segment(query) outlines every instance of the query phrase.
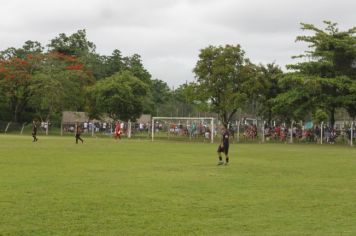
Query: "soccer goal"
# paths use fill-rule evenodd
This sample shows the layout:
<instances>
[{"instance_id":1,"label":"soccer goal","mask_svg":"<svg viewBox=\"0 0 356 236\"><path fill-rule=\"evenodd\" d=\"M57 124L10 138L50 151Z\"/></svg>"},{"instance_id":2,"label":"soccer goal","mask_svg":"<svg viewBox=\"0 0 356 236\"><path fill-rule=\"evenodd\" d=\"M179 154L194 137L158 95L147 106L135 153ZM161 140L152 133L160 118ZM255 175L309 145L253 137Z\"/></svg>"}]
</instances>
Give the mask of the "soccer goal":
<instances>
[{"instance_id":1,"label":"soccer goal","mask_svg":"<svg viewBox=\"0 0 356 236\"><path fill-rule=\"evenodd\" d=\"M152 117L151 132L151 137L153 142L156 138L165 138L175 140L184 140L208 141L212 143L214 142L215 129L214 122L215 119L211 117Z\"/></svg>"}]
</instances>

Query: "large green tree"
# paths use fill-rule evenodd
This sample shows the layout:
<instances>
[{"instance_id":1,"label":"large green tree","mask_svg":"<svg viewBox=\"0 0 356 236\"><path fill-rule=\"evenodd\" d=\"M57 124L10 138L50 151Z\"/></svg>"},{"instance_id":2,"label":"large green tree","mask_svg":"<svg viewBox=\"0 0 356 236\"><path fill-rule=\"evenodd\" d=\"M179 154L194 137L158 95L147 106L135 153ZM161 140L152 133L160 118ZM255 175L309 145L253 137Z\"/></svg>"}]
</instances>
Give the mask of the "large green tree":
<instances>
[{"instance_id":1,"label":"large green tree","mask_svg":"<svg viewBox=\"0 0 356 236\"><path fill-rule=\"evenodd\" d=\"M166 105L168 104L171 99L171 92L169 87L167 83L163 81L158 79L154 79L151 83L151 90L153 106L153 110L150 112L156 116L162 116L167 109L166 110Z\"/></svg>"},{"instance_id":2,"label":"large green tree","mask_svg":"<svg viewBox=\"0 0 356 236\"><path fill-rule=\"evenodd\" d=\"M150 84L151 82L151 75L144 67L142 61L141 56L137 54L134 54L134 55L126 57L123 58L124 66L123 64L123 69L131 72L135 77L140 79L142 81L147 84Z\"/></svg>"},{"instance_id":3,"label":"large green tree","mask_svg":"<svg viewBox=\"0 0 356 236\"><path fill-rule=\"evenodd\" d=\"M321 105L318 101L320 98L320 86L315 79L306 80L305 75L301 75L296 73L286 73L283 77L279 82L279 87L283 92L273 99L272 100L273 105L272 110L275 114L278 114L278 118L283 121L302 120L306 119L306 117L310 117L310 115L314 110L319 109Z\"/></svg>"},{"instance_id":4,"label":"large green tree","mask_svg":"<svg viewBox=\"0 0 356 236\"><path fill-rule=\"evenodd\" d=\"M178 116L194 116L197 112L202 111L203 111L203 107L199 107L194 98L195 96L195 84L193 83L186 83L181 85L176 89L171 92L172 96L171 98L172 114L176 114Z\"/></svg>"},{"instance_id":5,"label":"large green tree","mask_svg":"<svg viewBox=\"0 0 356 236\"><path fill-rule=\"evenodd\" d=\"M329 115L330 126L333 126L335 122L335 113L338 108L346 108L351 116L354 116L356 104L356 95L352 90L356 82L356 68L354 65L356 57L356 29L355 27L346 31L340 31L335 23L325 21L325 28L321 29L311 24L306 24L302 23L302 29L311 32L311 35L297 36L297 41L305 42L309 44L309 49L305 54L294 57L305 59L300 62L287 67L295 72L289 73L281 83L288 86L294 85L295 86L280 96L276 101L277 107L286 107L286 105L282 105L283 100L287 101L290 110L295 110L298 112L312 112L321 109L327 111Z\"/></svg>"},{"instance_id":6,"label":"large green tree","mask_svg":"<svg viewBox=\"0 0 356 236\"><path fill-rule=\"evenodd\" d=\"M144 101L149 90L148 85L136 77L129 71L122 71L124 72L117 73L109 77L99 81L90 89L89 93L92 97L92 101L99 112L107 114L112 118L116 120L118 119L126 121L130 120L134 121L139 118L144 110Z\"/></svg>"},{"instance_id":7,"label":"large green tree","mask_svg":"<svg viewBox=\"0 0 356 236\"><path fill-rule=\"evenodd\" d=\"M44 120L48 120L53 117L60 117L62 110L83 110L84 106L85 95L84 91L86 86L93 83L93 81L90 75L88 74L84 65L78 62L77 58L73 56L69 56L55 52L51 52L42 55L42 62L40 65L40 69L33 75L31 88L35 96L31 97L30 105L36 112L37 116Z\"/></svg>"},{"instance_id":8,"label":"large green tree","mask_svg":"<svg viewBox=\"0 0 356 236\"><path fill-rule=\"evenodd\" d=\"M273 119L279 119L278 114L273 111L274 99L282 92L282 88L279 86L279 82L283 75L283 73L279 66L273 63L265 65L260 64L260 65L256 67L258 74L247 82L248 87L249 99L247 105L244 109L245 111L249 111L253 114L257 114L264 119L270 124Z\"/></svg>"},{"instance_id":9,"label":"large green tree","mask_svg":"<svg viewBox=\"0 0 356 236\"><path fill-rule=\"evenodd\" d=\"M122 55L121 51L117 49L115 49L110 56L106 56L105 59L106 77L108 77L120 71L122 71L126 69L124 63L124 58Z\"/></svg>"},{"instance_id":10,"label":"large green tree","mask_svg":"<svg viewBox=\"0 0 356 236\"><path fill-rule=\"evenodd\" d=\"M209 104L210 110L218 114L224 126L227 126L239 108L241 108L248 98L249 88L247 82L256 76L256 66L251 63L245 56L245 52L242 50L240 45L228 45L224 46L210 46L201 50L199 55L199 59L193 71L194 71L196 79L196 98Z\"/></svg>"},{"instance_id":11,"label":"large green tree","mask_svg":"<svg viewBox=\"0 0 356 236\"><path fill-rule=\"evenodd\" d=\"M86 31L84 28L83 30L79 30L75 33L72 34L68 36L64 33L59 34L57 37L51 40L50 44L47 45L49 49L49 51L54 51L62 54L80 57L89 53L94 53L96 48L95 44L87 40Z\"/></svg>"}]
</instances>

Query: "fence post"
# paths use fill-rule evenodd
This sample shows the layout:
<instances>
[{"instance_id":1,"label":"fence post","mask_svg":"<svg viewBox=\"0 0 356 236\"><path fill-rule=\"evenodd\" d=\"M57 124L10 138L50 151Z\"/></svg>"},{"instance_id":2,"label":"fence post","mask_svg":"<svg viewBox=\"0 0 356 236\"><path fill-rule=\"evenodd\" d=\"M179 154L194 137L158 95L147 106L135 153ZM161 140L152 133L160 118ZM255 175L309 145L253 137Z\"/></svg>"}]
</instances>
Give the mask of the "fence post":
<instances>
[{"instance_id":1,"label":"fence post","mask_svg":"<svg viewBox=\"0 0 356 236\"><path fill-rule=\"evenodd\" d=\"M155 130L154 123L154 118L152 118L151 125L152 135L151 133L152 143L154 140L154 130L155 132L154 128Z\"/></svg>"},{"instance_id":2,"label":"fence post","mask_svg":"<svg viewBox=\"0 0 356 236\"><path fill-rule=\"evenodd\" d=\"M211 134L210 132L211 138L211 143L215 142L214 141L214 134L213 136L214 130L214 119L212 119L211 122Z\"/></svg>"},{"instance_id":3,"label":"fence post","mask_svg":"<svg viewBox=\"0 0 356 236\"><path fill-rule=\"evenodd\" d=\"M354 128L354 122L352 122L351 124L351 128L350 132L351 130L350 137L350 142L352 148L353 145L353 141L354 131L353 126Z\"/></svg>"},{"instance_id":4,"label":"fence post","mask_svg":"<svg viewBox=\"0 0 356 236\"><path fill-rule=\"evenodd\" d=\"M240 130L240 119L237 123L237 142L239 142Z\"/></svg>"},{"instance_id":5,"label":"fence post","mask_svg":"<svg viewBox=\"0 0 356 236\"><path fill-rule=\"evenodd\" d=\"M323 144L323 128L324 122L322 122L321 125L321 132L320 130L321 134L320 136L321 138L321 144Z\"/></svg>"},{"instance_id":6,"label":"fence post","mask_svg":"<svg viewBox=\"0 0 356 236\"><path fill-rule=\"evenodd\" d=\"M9 122L6 127L5 129L5 133L7 133L7 131L11 123L12 122Z\"/></svg>"},{"instance_id":7,"label":"fence post","mask_svg":"<svg viewBox=\"0 0 356 236\"><path fill-rule=\"evenodd\" d=\"M291 122L291 126L290 139L290 143L293 143L293 129L294 121Z\"/></svg>"},{"instance_id":8,"label":"fence post","mask_svg":"<svg viewBox=\"0 0 356 236\"><path fill-rule=\"evenodd\" d=\"M23 132L25 126L25 123L23 123L22 128L20 133L22 136Z\"/></svg>"},{"instance_id":9,"label":"fence post","mask_svg":"<svg viewBox=\"0 0 356 236\"><path fill-rule=\"evenodd\" d=\"M94 121L93 120L92 127L92 135L90 136L94 137L95 125Z\"/></svg>"},{"instance_id":10,"label":"fence post","mask_svg":"<svg viewBox=\"0 0 356 236\"><path fill-rule=\"evenodd\" d=\"M128 124L128 138L131 138L131 122L129 119Z\"/></svg>"},{"instance_id":11,"label":"fence post","mask_svg":"<svg viewBox=\"0 0 356 236\"><path fill-rule=\"evenodd\" d=\"M263 121L262 132L262 143L266 142L265 141L265 125L266 121Z\"/></svg>"}]
</instances>

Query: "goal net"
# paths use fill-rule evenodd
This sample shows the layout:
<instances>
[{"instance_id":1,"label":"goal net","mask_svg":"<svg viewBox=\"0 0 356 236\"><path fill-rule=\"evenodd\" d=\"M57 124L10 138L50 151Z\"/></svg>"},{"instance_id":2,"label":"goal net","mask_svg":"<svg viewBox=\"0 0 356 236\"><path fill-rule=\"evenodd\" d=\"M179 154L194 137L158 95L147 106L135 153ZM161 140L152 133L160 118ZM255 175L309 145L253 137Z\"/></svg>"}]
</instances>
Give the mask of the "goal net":
<instances>
[{"instance_id":1,"label":"goal net","mask_svg":"<svg viewBox=\"0 0 356 236\"><path fill-rule=\"evenodd\" d=\"M151 137L153 142L156 139L160 139L183 140L209 142L213 143L214 139L215 131L216 127L214 123L214 118L210 117L153 117L151 127Z\"/></svg>"}]
</instances>

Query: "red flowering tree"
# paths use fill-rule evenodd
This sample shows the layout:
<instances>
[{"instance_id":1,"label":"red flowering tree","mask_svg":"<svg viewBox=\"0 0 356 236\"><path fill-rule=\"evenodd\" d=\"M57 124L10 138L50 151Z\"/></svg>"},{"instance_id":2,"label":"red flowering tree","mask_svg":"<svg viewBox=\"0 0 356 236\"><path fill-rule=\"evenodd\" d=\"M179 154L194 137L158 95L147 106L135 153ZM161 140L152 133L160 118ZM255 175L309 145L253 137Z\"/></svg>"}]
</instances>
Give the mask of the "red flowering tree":
<instances>
[{"instance_id":1,"label":"red flowering tree","mask_svg":"<svg viewBox=\"0 0 356 236\"><path fill-rule=\"evenodd\" d=\"M22 58L14 57L7 59L0 59L0 86L3 93L3 97L8 106L8 110L11 112L12 120L16 122L17 121L22 120L21 116L28 104L30 100L34 93L31 89L31 77L38 69L40 57L32 55Z\"/></svg>"},{"instance_id":2,"label":"red flowering tree","mask_svg":"<svg viewBox=\"0 0 356 236\"><path fill-rule=\"evenodd\" d=\"M14 122L25 120L24 114L26 110L34 111L40 116L47 116L42 119L48 119L48 117L54 113L58 113L65 109L81 109L84 105L84 94L85 86L91 83L91 76L84 66L75 56L71 56L56 52L42 53L43 52L29 53L19 53L20 49L8 50L0 55L0 90L3 103L7 106L7 110L11 113L11 118Z\"/></svg>"},{"instance_id":3,"label":"red flowering tree","mask_svg":"<svg viewBox=\"0 0 356 236\"><path fill-rule=\"evenodd\" d=\"M51 52L44 55L44 59L42 60L41 69L33 76L33 88L37 96L34 96L31 101L31 106L35 109L37 114L45 120L49 120L50 117L54 115L60 115L61 111L66 110L81 110L84 106L85 87L92 82L91 76L83 64L79 62L79 59L74 56L71 56L56 52Z\"/></svg>"}]
</instances>

